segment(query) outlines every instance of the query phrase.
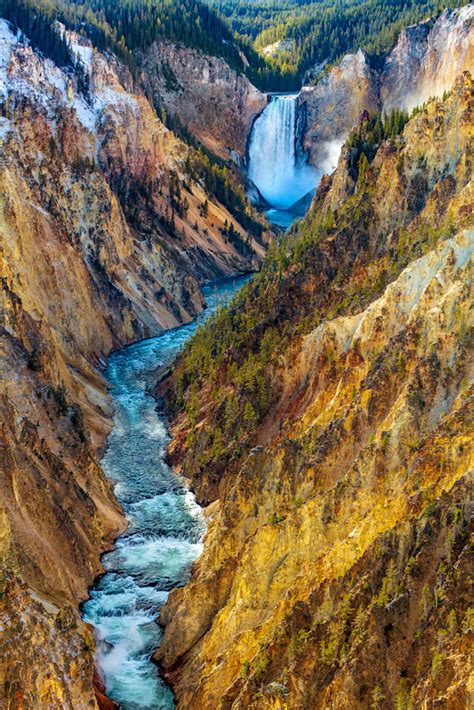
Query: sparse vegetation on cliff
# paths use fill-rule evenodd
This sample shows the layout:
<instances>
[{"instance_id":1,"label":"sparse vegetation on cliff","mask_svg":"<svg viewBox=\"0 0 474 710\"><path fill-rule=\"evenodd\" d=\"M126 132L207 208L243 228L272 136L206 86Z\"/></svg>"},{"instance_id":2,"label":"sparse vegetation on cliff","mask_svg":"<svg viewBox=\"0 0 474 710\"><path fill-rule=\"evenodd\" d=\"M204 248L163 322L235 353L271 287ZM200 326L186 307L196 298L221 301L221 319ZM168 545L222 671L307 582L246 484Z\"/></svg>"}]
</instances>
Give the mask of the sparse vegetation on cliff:
<instances>
[{"instance_id":1,"label":"sparse vegetation on cliff","mask_svg":"<svg viewBox=\"0 0 474 710\"><path fill-rule=\"evenodd\" d=\"M209 152L200 147L190 150L185 167L188 175L192 180L201 180L208 195L215 198L224 204L244 229L257 238L261 239L265 226L261 217L248 201L242 187L225 163ZM231 235L235 235L232 227Z\"/></svg>"},{"instance_id":2,"label":"sparse vegetation on cliff","mask_svg":"<svg viewBox=\"0 0 474 710\"><path fill-rule=\"evenodd\" d=\"M195 336L178 359L173 374L159 389L168 396L174 424L170 456L190 479L199 499L214 506L204 553L189 587L173 592L162 616L167 630L158 656L183 708L219 696L221 704L269 709L277 696L290 707L413 707L447 697L452 704L465 704L469 638L467 600L469 522L465 504L472 451L471 406L469 396L468 296L472 265L472 169L470 156L473 80L466 73L443 101L431 101L411 118L366 116L343 150L336 173L321 184L308 216L270 251L259 274ZM251 405L253 413L251 430L243 426ZM192 615L185 640L180 630Z\"/></svg>"},{"instance_id":3,"label":"sparse vegetation on cliff","mask_svg":"<svg viewBox=\"0 0 474 710\"><path fill-rule=\"evenodd\" d=\"M227 310L221 309L210 322L200 329L179 358L175 372L174 411L205 389L213 405L213 430L227 429L226 446L221 448L230 457L244 445L251 445L253 430L245 427L245 409L251 406L256 422L261 421L275 404L271 384L286 352L295 339L303 336L326 319L358 312L381 294L388 284L396 278L408 263L434 247L436 243L453 235L467 220L447 212L435 225L424 219L415 221L416 208L399 217L399 224L386 242L379 235L375 254L371 232L380 190L378 186L387 156L403 154L405 139L399 136L408 120L406 113L394 110L389 116L365 115L358 127L349 137L345 150L345 160L340 169L347 172L355 187L341 206L334 210L324 207L325 193L322 189L311 212L270 250L259 274L239 294L235 303ZM325 243L358 244L357 255L358 270L355 274L351 251L338 254L337 265L325 256ZM301 300L297 293L311 278L318 278L327 285L332 284L331 292L315 288L309 297ZM212 435L205 444L207 428L200 427L199 466L206 465L212 445ZM230 426L226 422L226 408L232 401L235 414ZM199 423L198 407L194 405L193 427ZM426 197L420 196L420 204L424 204Z\"/></svg>"},{"instance_id":4,"label":"sparse vegetation on cliff","mask_svg":"<svg viewBox=\"0 0 474 710\"><path fill-rule=\"evenodd\" d=\"M393 46L401 29L407 25L440 13L445 8L457 7L463 4L454 0L393 1L388 3L383 0L347 0L342 7L333 0L314 3L290 3L286 0L270 4L265 0L255 3L230 3L226 0L213 0L207 3L199 0L166 0L137 2L130 0L0 0L0 14L19 26L41 50L62 64L72 64L68 48L54 30L55 19L63 22L71 29L86 34L100 51L111 49L127 65L134 76L139 77L140 63L137 59L137 51L146 49L155 41L164 40L200 50L207 54L223 58L238 73L246 74L255 85L266 91L294 90L300 87L305 72L316 65L322 68L336 62L346 53L362 47L371 55L374 66ZM274 44L278 49L273 53L261 53L265 47ZM170 89L175 84L172 73L166 68Z\"/></svg>"}]
</instances>

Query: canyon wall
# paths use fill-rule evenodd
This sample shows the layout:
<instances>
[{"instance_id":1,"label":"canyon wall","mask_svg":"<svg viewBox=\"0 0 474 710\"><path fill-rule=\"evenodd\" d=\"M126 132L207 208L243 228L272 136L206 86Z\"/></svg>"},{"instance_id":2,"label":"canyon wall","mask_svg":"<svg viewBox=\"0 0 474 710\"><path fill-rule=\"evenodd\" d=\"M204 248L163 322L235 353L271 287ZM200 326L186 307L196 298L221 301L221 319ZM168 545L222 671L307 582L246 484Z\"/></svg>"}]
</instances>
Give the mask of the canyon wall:
<instances>
[{"instance_id":1,"label":"canyon wall","mask_svg":"<svg viewBox=\"0 0 474 710\"><path fill-rule=\"evenodd\" d=\"M375 147L369 163L360 168L356 153L367 147L373 127L369 116L359 125L351 148L343 149L335 175L322 181L309 215L268 255L261 272L226 312L218 315L179 358L173 375L159 385L173 419L173 438L169 452L207 508L209 524L203 553L186 588L172 591L160 618L166 633L156 656L175 691L179 708L409 708L422 707L467 708L472 700L472 562L469 558L469 537L472 526L472 258L474 247L472 160L474 86L466 72L443 101L432 100L394 138Z\"/></svg>"},{"instance_id":2,"label":"canyon wall","mask_svg":"<svg viewBox=\"0 0 474 710\"><path fill-rule=\"evenodd\" d=\"M206 55L200 51L174 45L165 41L151 45L144 58L145 82L160 105L173 115L177 115L182 123L208 148L224 159L233 158L238 164L244 158L250 129L254 119L266 106L267 97L253 86L244 74L239 74L228 66L224 60Z\"/></svg>"},{"instance_id":3,"label":"canyon wall","mask_svg":"<svg viewBox=\"0 0 474 710\"><path fill-rule=\"evenodd\" d=\"M450 12L446 9L437 20L430 20L403 30L395 47L387 59L381 76L380 93L383 109L389 111L393 106L411 111L415 106L419 106L433 96L441 97L445 91L449 91L457 76L464 70L472 71L474 67L474 4L469 4L461 9Z\"/></svg>"},{"instance_id":4,"label":"canyon wall","mask_svg":"<svg viewBox=\"0 0 474 710\"><path fill-rule=\"evenodd\" d=\"M79 74L65 71L37 52L5 22L0 20L0 243L1 299L0 399L1 421L0 456L0 534L1 572L0 705L11 708L96 706L92 683L93 638L78 618L78 605L101 569L99 555L126 525L109 483L97 463L111 425L112 413L101 369L108 352L128 342L156 334L193 318L204 307L200 285L206 280L256 269L265 251L266 235L252 236L187 168L189 148L164 126L143 94L134 87L129 71L110 54L101 54L84 38L69 32L66 37L74 54L80 58L87 86L81 85Z\"/></svg>"},{"instance_id":5,"label":"canyon wall","mask_svg":"<svg viewBox=\"0 0 474 710\"><path fill-rule=\"evenodd\" d=\"M309 154L309 162L328 175L335 169L341 148L350 130L357 125L363 110L373 110L379 108L379 96L376 73L371 69L364 52L360 49L358 53L346 55L339 65L329 71L316 86L304 86L300 93L298 111L298 128L302 149Z\"/></svg>"},{"instance_id":6,"label":"canyon wall","mask_svg":"<svg viewBox=\"0 0 474 710\"><path fill-rule=\"evenodd\" d=\"M346 55L341 62L326 73L316 86L304 86L301 92L299 102L300 113L299 126L301 145L309 154L310 162L323 172L330 173L336 166L340 149L350 131L358 122L363 111L379 110L388 111L395 107L410 111L433 96L441 97L445 91L449 91L456 77L465 70L472 71L474 66L474 5L470 4L459 10L445 11L436 19L432 19L404 29L401 33L396 45L385 61L384 66L378 70L372 69L369 57L361 50L355 54Z\"/></svg>"}]
</instances>

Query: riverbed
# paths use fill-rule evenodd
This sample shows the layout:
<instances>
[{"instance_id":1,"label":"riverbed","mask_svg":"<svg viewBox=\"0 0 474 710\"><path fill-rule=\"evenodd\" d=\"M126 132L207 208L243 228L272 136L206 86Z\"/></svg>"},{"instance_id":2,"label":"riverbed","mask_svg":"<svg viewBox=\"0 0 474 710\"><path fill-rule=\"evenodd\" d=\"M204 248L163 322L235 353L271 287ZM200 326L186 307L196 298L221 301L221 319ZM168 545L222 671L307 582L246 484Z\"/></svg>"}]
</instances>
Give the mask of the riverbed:
<instances>
[{"instance_id":1,"label":"riverbed","mask_svg":"<svg viewBox=\"0 0 474 710\"><path fill-rule=\"evenodd\" d=\"M125 511L128 527L111 552L104 554L102 560L106 573L100 577L83 606L83 618L94 626L98 649L97 662L109 696L118 702L123 710L168 709L175 707L172 692L159 676L158 670L151 660L151 655L160 643L162 632L156 620L170 590L185 583L189 577L192 564L201 553L205 525L203 513L185 484L165 462L165 452L169 437L167 420L157 409L157 403L150 393L157 367L169 365L198 326L214 312L219 304L227 303L250 277L246 276L222 281L203 289L208 307L194 322L132 345L114 353L109 357L106 375L115 408L113 429L108 440L108 447L101 463L107 476L114 481L115 494Z\"/></svg>"}]
</instances>

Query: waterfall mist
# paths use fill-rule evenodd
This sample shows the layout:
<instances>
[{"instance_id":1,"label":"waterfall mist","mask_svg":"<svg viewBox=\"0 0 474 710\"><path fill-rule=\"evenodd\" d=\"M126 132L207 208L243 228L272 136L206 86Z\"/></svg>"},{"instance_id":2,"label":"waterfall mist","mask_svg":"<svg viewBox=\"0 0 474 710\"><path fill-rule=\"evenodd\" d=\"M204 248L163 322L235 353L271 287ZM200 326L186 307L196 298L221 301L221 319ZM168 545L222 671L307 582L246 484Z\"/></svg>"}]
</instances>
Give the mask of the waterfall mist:
<instances>
[{"instance_id":1,"label":"waterfall mist","mask_svg":"<svg viewBox=\"0 0 474 710\"><path fill-rule=\"evenodd\" d=\"M286 210L316 187L320 175L313 167L299 161L296 152L296 121L297 95L275 95L254 124L249 147L249 162L248 175L258 188L265 199L277 210Z\"/></svg>"}]
</instances>

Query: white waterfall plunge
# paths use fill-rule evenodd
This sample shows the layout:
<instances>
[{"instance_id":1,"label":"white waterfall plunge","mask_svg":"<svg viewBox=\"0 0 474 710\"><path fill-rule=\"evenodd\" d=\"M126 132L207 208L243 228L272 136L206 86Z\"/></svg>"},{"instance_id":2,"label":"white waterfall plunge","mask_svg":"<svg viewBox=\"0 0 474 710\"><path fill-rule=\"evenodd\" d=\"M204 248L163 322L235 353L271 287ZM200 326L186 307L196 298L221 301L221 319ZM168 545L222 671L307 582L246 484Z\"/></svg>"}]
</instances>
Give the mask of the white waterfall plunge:
<instances>
[{"instance_id":1,"label":"white waterfall plunge","mask_svg":"<svg viewBox=\"0 0 474 710\"><path fill-rule=\"evenodd\" d=\"M316 187L320 175L313 167L298 161L296 153L296 112L298 95L274 95L266 108L254 123L249 146L249 157L248 174L263 196L275 209L271 213L291 210L292 206ZM273 215L269 214L270 220Z\"/></svg>"}]
</instances>

